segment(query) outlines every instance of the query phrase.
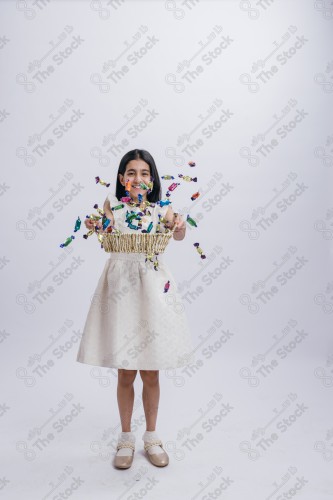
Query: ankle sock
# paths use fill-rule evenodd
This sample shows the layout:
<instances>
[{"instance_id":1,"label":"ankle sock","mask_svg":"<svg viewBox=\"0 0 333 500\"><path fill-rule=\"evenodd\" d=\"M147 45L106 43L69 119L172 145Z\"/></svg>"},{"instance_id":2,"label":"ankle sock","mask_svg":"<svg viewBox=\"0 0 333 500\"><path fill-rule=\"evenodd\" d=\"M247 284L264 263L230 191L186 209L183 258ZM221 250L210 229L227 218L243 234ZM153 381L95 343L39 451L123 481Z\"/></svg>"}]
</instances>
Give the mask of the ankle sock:
<instances>
[{"instance_id":1,"label":"ankle sock","mask_svg":"<svg viewBox=\"0 0 333 500\"><path fill-rule=\"evenodd\" d=\"M120 432L118 438L118 442L119 444L126 441L129 441L135 445L135 434L131 432ZM131 456L133 452L134 451L130 448L121 448L117 451L116 455L119 456Z\"/></svg>"},{"instance_id":2,"label":"ankle sock","mask_svg":"<svg viewBox=\"0 0 333 500\"><path fill-rule=\"evenodd\" d=\"M156 431L145 431L145 432L142 437L143 441L146 442L151 442L160 439ZM154 445L149 448L148 451L149 454L159 454L164 453L164 451L161 447L160 445Z\"/></svg>"}]
</instances>

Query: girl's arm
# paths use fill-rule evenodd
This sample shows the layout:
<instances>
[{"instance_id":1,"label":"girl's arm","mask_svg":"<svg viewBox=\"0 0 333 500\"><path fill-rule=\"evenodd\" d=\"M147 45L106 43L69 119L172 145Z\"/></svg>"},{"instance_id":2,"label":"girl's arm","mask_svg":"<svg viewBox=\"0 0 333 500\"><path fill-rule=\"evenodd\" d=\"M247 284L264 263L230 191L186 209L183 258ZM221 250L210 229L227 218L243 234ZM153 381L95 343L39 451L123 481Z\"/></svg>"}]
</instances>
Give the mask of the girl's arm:
<instances>
[{"instance_id":1,"label":"girl's arm","mask_svg":"<svg viewBox=\"0 0 333 500\"><path fill-rule=\"evenodd\" d=\"M111 207L110 202L108 198L106 198L106 199L103 206L103 211L108 219L110 219L111 226L112 225L114 225L114 218L113 214L111 210Z\"/></svg>"},{"instance_id":2,"label":"girl's arm","mask_svg":"<svg viewBox=\"0 0 333 500\"><path fill-rule=\"evenodd\" d=\"M180 215L174 212L171 206L169 206L165 216L166 222L167 227L171 229L175 226L175 229L173 234L173 238L176 240L183 240L185 236L186 230L186 224L182 219Z\"/></svg>"}]
</instances>

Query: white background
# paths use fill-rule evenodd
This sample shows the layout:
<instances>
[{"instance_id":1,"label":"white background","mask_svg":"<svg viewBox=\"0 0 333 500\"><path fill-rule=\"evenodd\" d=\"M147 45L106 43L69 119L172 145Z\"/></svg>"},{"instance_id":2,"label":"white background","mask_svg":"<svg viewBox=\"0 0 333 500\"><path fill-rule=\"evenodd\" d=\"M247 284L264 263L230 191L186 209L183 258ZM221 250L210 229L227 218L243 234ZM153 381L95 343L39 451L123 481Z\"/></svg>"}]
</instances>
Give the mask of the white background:
<instances>
[{"instance_id":1,"label":"white background","mask_svg":"<svg viewBox=\"0 0 333 500\"><path fill-rule=\"evenodd\" d=\"M170 499L281 499L324 500L332 497L333 437L332 419L333 363L332 329L333 305L332 251L333 223L332 183L333 161L332 101L333 97L333 6L328 2L300 1L48 1L1 1L0 58L1 65L0 124L1 160L0 196L3 230L1 256L1 452L0 495L7 499ZM93 179L98 175L114 187L120 158L132 148L146 149L153 155L160 175L197 175L198 183L182 183L173 194L173 207L197 220L198 228L188 226L184 241L171 241L164 258L178 281L199 359L198 366L160 372L161 393L157 429L171 460L169 466L158 470L144 456L142 437L145 427L139 372L135 382L135 405L132 426L138 440L133 466L124 472L112 467L117 434L121 430L116 397L117 370L78 364L75 357L90 301L107 256L94 238L82 239L84 227L65 250L58 247L73 231L75 220L92 212L93 203L103 204L107 190ZM192 244L198 241L208 259L202 260ZM193 203L189 197L199 189L202 195ZM169 181L162 181L165 196ZM71 121L74 112L81 118Z\"/></svg>"}]
</instances>

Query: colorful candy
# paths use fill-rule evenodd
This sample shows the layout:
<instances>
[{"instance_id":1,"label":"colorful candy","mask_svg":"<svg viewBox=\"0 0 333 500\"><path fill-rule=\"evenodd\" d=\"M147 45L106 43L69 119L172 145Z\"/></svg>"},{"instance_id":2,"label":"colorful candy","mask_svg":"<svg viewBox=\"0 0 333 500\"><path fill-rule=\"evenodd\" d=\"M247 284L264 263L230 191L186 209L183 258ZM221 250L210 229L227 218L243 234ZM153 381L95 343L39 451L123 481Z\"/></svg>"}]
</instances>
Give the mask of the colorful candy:
<instances>
[{"instance_id":1,"label":"colorful candy","mask_svg":"<svg viewBox=\"0 0 333 500\"><path fill-rule=\"evenodd\" d=\"M173 191L179 184L180 186L180 183L172 183L169 187L167 192L166 193L166 197L170 197L170 195L169 191Z\"/></svg>"},{"instance_id":2,"label":"colorful candy","mask_svg":"<svg viewBox=\"0 0 333 500\"><path fill-rule=\"evenodd\" d=\"M129 194L132 184L130 179L128 179L125 184L125 187L126 195L129 196Z\"/></svg>"},{"instance_id":3,"label":"colorful candy","mask_svg":"<svg viewBox=\"0 0 333 500\"><path fill-rule=\"evenodd\" d=\"M73 236L68 237L65 241L64 243L60 244L61 249L62 248L67 246L71 243L73 239L74 239L76 238L72 235Z\"/></svg>"},{"instance_id":4,"label":"colorful candy","mask_svg":"<svg viewBox=\"0 0 333 500\"><path fill-rule=\"evenodd\" d=\"M102 185L106 185L104 186L108 187L110 186L110 183L106 183L106 182L100 179L100 177L96 176L98 177L95 177L96 184L99 183Z\"/></svg>"},{"instance_id":5,"label":"colorful candy","mask_svg":"<svg viewBox=\"0 0 333 500\"><path fill-rule=\"evenodd\" d=\"M194 227L197 227L197 225L194 219L193 219L188 215L187 214L187 219L186 219L189 224Z\"/></svg>"},{"instance_id":6,"label":"colorful candy","mask_svg":"<svg viewBox=\"0 0 333 500\"><path fill-rule=\"evenodd\" d=\"M114 207L111 207L111 209L112 211L122 209L125 205L123 204L121 204Z\"/></svg>"},{"instance_id":7,"label":"colorful candy","mask_svg":"<svg viewBox=\"0 0 333 500\"><path fill-rule=\"evenodd\" d=\"M178 185L180 185L180 183L172 183L168 188L169 191L171 191L175 190Z\"/></svg>"},{"instance_id":8,"label":"colorful candy","mask_svg":"<svg viewBox=\"0 0 333 500\"><path fill-rule=\"evenodd\" d=\"M192 178L189 176L185 176L182 174L178 174L178 178L179 177L186 181L191 182L189 181L197 182L197 177Z\"/></svg>"},{"instance_id":9,"label":"colorful candy","mask_svg":"<svg viewBox=\"0 0 333 500\"><path fill-rule=\"evenodd\" d=\"M110 219L104 218L103 219L102 225L104 232L105 230L109 225L111 221Z\"/></svg>"},{"instance_id":10,"label":"colorful candy","mask_svg":"<svg viewBox=\"0 0 333 500\"><path fill-rule=\"evenodd\" d=\"M197 164L195 162L191 161L189 161L188 164L190 167L193 167Z\"/></svg>"},{"instance_id":11,"label":"colorful candy","mask_svg":"<svg viewBox=\"0 0 333 500\"><path fill-rule=\"evenodd\" d=\"M192 201L196 199L200 196L200 192L198 192L194 193L191 197L191 199Z\"/></svg>"},{"instance_id":12,"label":"colorful candy","mask_svg":"<svg viewBox=\"0 0 333 500\"><path fill-rule=\"evenodd\" d=\"M168 280L166 284L164 286L164 293L167 293L170 287L170 281Z\"/></svg>"},{"instance_id":13,"label":"colorful candy","mask_svg":"<svg viewBox=\"0 0 333 500\"><path fill-rule=\"evenodd\" d=\"M86 239L90 236L96 232L94 230L90 230L89 232L83 235L83 238Z\"/></svg>"},{"instance_id":14,"label":"colorful candy","mask_svg":"<svg viewBox=\"0 0 333 500\"><path fill-rule=\"evenodd\" d=\"M193 245L195 246L198 252L201 256L202 259L204 259L207 257L203 254L203 250L199 247L199 243L194 243Z\"/></svg>"},{"instance_id":15,"label":"colorful candy","mask_svg":"<svg viewBox=\"0 0 333 500\"><path fill-rule=\"evenodd\" d=\"M76 232L80 229L81 225L81 220L79 216L78 217L75 223L74 233L75 232Z\"/></svg>"},{"instance_id":16,"label":"colorful candy","mask_svg":"<svg viewBox=\"0 0 333 500\"><path fill-rule=\"evenodd\" d=\"M125 203L130 202L132 198L128 196L124 197L121 197L121 201Z\"/></svg>"},{"instance_id":17,"label":"colorful candy","mask_svg":"<svg viewBox=\"0 0 333 500\"><path fill-rule=\"evenodd\" d=\"M157 255L158 257L158 253L152 254L146 253L145 263L148 259L151 262L153 262L154 270L158 271L158 264L159 266ZM155 261L153 261L154 255L155 257Z\"/></svg>"},{"instance_id":18,"label":"colorful candy","mask_svg":"<svg viewBox=\"0 0 333 500\"><path fill-rule=\"evenodd\" d=\"M165 175L160 177L165 180L169 180L174 179L174 176L170 175Z\"/></svg>"},{"instance_id":19,"label":"colorful candy","mask_svg":"<svg viewBox=\"0 0 333 500\"><path fill-rule=\"evenodd\" d=\"M163 207L163 206L171 204L171 201L169 200L164 200L166 201L161 200L158 202L161 207Z\"/></svg>"}]
</instances>

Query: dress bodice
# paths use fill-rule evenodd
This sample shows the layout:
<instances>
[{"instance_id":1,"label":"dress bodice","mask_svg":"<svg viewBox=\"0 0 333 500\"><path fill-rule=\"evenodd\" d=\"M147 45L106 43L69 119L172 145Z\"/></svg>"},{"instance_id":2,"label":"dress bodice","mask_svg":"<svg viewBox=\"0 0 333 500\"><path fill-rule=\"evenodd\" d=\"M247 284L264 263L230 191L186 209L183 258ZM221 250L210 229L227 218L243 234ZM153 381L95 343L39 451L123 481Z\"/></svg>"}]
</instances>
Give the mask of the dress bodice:
<instances>
[{"instance_id":1,"label":"dress bodice","mask_svg":"<svg viewBox=\"0 0 333 500\"><path fill-rule=\"evenodd\" d=\"M172 203L162 206L156 202L146 208L146 213L142 215L142 210L138 207L128 205L128 204L117 199L117 198L113 193L109 193L107 197L110 203L111 209L123 203L124 207L116 210L112 210L114 217L114 224L115 228L126 234L131 233L141 233L148 230L150 234L160 233L164 233L166 229L163 222L160 222L160 217L165 217L169 207ZM126 219L126 218L132 214L139 214L137 218L132 218L130 227ZM152 229L149 231L149 226Z\"/></svg>"}]
</instances>

